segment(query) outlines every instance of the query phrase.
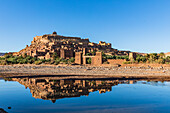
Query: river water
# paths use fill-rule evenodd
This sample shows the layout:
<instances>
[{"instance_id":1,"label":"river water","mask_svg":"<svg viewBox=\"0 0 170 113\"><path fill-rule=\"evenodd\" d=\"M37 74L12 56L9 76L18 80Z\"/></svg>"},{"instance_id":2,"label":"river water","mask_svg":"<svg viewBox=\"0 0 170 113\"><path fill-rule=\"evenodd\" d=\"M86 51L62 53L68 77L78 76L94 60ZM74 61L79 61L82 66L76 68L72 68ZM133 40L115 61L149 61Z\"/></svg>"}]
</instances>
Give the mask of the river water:
<instances>
[{"instance_id":1,"label":"river water","mask_svg":"<svg viewBox=\"0 0 170 113\"><path fill-rule=\"evenodd\" d=\"M170 82L166 81L165 82L157 81L121 80L59 80L54 78L56 77L50 78L51 77L45 78L10 78L0 79L0 108L4 109L6 112L13 113L36 113L40 112L41 113L170 113Z\"/></svg>"}]
</instances>

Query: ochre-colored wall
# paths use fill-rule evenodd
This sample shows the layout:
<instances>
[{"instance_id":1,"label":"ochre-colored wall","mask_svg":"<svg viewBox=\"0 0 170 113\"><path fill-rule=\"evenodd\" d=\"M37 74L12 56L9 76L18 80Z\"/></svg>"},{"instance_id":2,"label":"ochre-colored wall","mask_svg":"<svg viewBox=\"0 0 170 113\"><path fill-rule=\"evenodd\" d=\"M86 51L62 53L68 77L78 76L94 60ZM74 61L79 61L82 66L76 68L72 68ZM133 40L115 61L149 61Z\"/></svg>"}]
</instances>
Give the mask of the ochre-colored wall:
<instances>
[{"instance_id":1,"label":"ochre-colored wall","mask_svg":"<svg viewBox=\"0 0 170 113\"><path fill-rule=\"evenodd\" d=\"M123 59L108 59L107 62L108 60L109 64L124 64L122 63L127 60Z\"/></svg>"}]
</instances>

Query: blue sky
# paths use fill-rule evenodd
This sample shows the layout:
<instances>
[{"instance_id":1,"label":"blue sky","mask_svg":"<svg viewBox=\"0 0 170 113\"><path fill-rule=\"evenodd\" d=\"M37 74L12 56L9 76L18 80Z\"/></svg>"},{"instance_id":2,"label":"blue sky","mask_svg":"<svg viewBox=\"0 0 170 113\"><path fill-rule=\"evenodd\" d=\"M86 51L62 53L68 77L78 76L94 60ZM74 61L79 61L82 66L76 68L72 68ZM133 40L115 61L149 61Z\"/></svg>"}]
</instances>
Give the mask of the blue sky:
<instances>
[{"instance_id":1,"label":"blue sky","mask_svg":"<svg viewBox=\"0 0 170 113\"><path fill-rule=\"evenodd\" d=\"M0 0L0 52L18 51L26 46L30 44L34 37L37 35L49 34L56 30L59 35L76 36L84 38L89 38L90 41L98 43L100 40L112 43L112 47L121 50L127 50L139 52L169 52L170 50L169 42L170 42L170 0Z\"/></svg>"}]
</instances>

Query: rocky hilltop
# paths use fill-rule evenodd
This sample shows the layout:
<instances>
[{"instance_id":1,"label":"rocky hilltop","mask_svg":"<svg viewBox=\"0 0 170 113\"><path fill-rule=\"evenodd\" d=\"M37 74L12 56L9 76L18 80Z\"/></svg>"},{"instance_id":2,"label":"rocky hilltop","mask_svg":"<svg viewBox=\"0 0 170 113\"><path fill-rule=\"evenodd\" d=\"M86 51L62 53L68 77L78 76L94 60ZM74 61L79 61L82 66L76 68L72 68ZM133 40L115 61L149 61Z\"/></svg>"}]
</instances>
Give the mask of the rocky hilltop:
<instances>
[{"instance_id":1,"label":"rocky hilltop","mask_svg":"<svg viewBox=\"0 0 170 113\"><path fill-rule=\"evenodd\" d=\"M107 43L102 41L99 41L99 43L90 42L88 38L84 39L82 39L78 37L70 37L58 35L56 32L51 33L53 34L46 34L42 36L37 36L33 38L33 41L32 41L30 46L27 45L25 48L18 52L13 53L13 55L15 55L19 56L25 54L29 55L33 57L37 57L41 59L48 59L52 57L53 53L56 53L59 57L66 58L70 58L75 56L75 52L80 52L84 50L87 52L91 52L102 51L108 54L115 55L129 55L127 54L131 51L120 51L111 47L111 43Z\"/></svg>"}]
</instances>

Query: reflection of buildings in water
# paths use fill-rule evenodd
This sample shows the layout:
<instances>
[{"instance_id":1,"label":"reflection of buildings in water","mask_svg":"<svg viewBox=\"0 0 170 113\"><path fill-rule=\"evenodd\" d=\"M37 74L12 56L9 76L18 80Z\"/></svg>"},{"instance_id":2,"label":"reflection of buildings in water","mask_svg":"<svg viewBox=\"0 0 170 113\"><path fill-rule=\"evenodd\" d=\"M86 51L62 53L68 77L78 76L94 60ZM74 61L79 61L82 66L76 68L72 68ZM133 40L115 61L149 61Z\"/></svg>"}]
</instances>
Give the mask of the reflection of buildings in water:
<instances>
[{"instance_id":1,"label":"reflection of buildings in water","mask_svg":"<svg viewBox=\"0 0 170 113\"><path fill-rule=\"evenodd\" d=\"M113 85L114 86L120 84L133 84L134 81L132 80L121 81L115 80L56 80L53 78L15 78L11 79L14 81L18 81L18 82L23 85L27 88L27 86L30 90L30 93L31 91L33 97L42 99L47 100L51 100L54 104L56 100L57 99L73 97L79 97L82 95L88 96L90 92L99 91L99 93L103 93L111 91Z\"/></svg>"}]
</instances>

